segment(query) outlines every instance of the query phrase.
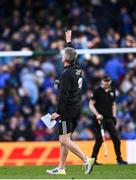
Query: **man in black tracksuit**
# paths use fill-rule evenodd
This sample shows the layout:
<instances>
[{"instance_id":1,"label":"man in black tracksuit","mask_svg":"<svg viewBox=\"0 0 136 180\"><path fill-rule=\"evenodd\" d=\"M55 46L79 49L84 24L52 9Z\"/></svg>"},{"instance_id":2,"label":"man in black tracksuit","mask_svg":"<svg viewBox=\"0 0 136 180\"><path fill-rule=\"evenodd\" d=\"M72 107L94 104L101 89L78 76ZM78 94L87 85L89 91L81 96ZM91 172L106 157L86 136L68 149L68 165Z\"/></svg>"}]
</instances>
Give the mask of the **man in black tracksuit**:
<instances>
[{"instance_id":1,"label":"man in black tracksuit","mask_svg":"<svg viewBox=\"0 0 136 180\"><path fill-rule=\"evenodd\" d=\"M117 131L115 127L116 121L116 105L115 100L116 96L115 94L115 90L112 89L111 84L111 78L107 75L106 75L102 78L101 82L101 86L99 87L94 91L92 99L90 101L89 106L94 115L94 123L95 129L96 141L93 150L92 157L94 157L97 161L97 157L98 153L103 141L102 138L101 134L99 121L101 121L102 125L103 125L104 129L108 131L110 135L113 142L117 159L118 164L127 164L127 162L123 160L121 156L120 145L120 140ZM96 160L95 164L99 164Z\"/></svg>"},{"instance_id":2,"label":"man in black tracksuit","mask_svg":"<svg viewBox=\"0 0 136 180\"><path fill-rule=\"evenodd\" d=\"M81 98L82 76L82 71L78 65L75 64L77 56L75 49L71 47L68 47L64 49L64 52L62 60L62 61L64 65L64 70L60 78L59 91L59 98L57 110L57 114L56 112L52 114L52 119L57 119L55 118L59 117L59 130L60 152L60 161L58 167L52 170L47 170L47 173L52 174L66 174L65 169L65 164L68 153L68 149L69 150L79 157L82 161L85 167L85 174L89 174L92 170L95 159L86 157L82 151L80 149L71 139L71 135L75 129L77 122L77 120L79 120L81 109ZM71 46L71 31L67 31L66 34L66 41L68 46Z\"/></svg>"},{"instance_id":3,"label":"man in black tracksuit","mask_svg":"<svg viewBox=\"0 0 136 180\"><path fill-rule=\"evenodd\" d=\"M61 118L61 121L59 129L59 134L61 135L65 133L66 134L74 131L75 128L77 123L77 120L79 120L81 109L81 96L82 78L82 70L78 67L80 66L73 64L68 65L70 66L66 66L61 76L60 81L60 87L59 100L58 104L57 113L60 114ZM66 123L66 128L64 128L64 124Z\"/></svg>"}]
</instances>

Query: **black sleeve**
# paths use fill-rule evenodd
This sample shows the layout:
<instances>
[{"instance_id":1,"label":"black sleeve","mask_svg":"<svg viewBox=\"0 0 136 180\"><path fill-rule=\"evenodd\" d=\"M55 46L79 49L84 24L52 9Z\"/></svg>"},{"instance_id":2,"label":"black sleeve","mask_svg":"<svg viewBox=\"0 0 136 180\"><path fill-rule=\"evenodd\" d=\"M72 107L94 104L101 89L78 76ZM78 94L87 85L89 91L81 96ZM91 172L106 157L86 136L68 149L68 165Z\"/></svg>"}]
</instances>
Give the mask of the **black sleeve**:
<instances>
[{"instance_id":1,"label":"black sleeve","mask_svg":"<svg viewBox=\"0 0 136 180\"><path fill-rule=\"evenodd\" d=\"M114 102L116 102L116 90L114 90L114 96L113 99L114 97Z\"/></svg>"},{"instance_id":2,"label":"black sleeve","mask_svg":"<svg viewBox=\"0 0 136 180\"><path fill-rule=\"evenodd\" d=\"M91 99L95 101L99 100L98 99L99 94L98 90L95 90L93 93L92 98Z\"/></svg>"},{"instance_id":3,"label":"black sleeve","mask_svg":"<svg viewBox=\"0 0 136 180\"><path fill-rule=\"evenodd\" d=\"M68 42L67 45L67 47L73 47L71 42Z\"/></svg>"},{"instance_id":4,"label":"black sleeve","mask_svg":"<svg viewBox=\"0 0 136 180\"><path fill-rule=\"evenodd\" d=\"M67 72L66 72L62 75L61 79L60 88L60 92L58 104L57 109L57 113L63 116L66 112L66 108L67 100L69 97L69 93L71 86L71 85L72 80L70 74Z\"/></svg>"},{"instance_id":5,"label":"black sleeve","mask_svg":"<svg viewBox=\"0 0 136 180\"><path fill-rule=\"evenodd\" d=\"M116 102L116 88L115 87L111 87L111 92L113 95L113 100L112 98L113 102Z\"/></svg>"}]
</instances>

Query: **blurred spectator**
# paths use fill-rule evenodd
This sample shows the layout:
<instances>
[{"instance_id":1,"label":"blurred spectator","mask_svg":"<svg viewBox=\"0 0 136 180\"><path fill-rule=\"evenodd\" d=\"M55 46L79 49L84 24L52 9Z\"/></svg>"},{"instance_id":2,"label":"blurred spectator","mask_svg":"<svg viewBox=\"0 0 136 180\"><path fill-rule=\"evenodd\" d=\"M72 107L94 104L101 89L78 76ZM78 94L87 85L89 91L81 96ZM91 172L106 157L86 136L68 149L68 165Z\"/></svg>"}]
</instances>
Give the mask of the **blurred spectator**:
<instances>
[{"instance_id":1,"label":"blurred spectator","mask_svg":"<svg viewBox=\"0 0 136 180\"><path fill-rule=\"evenodd\" d=\"M25 67L25 69L24 67L20 73L20 78L22 86L28 93L29 96L31 100L31 102L34 106L36 104L38 100L38 95L39 97L38 92L38 88L36 82L35 74L34 73L30 71L28 67Z\"/></svg>"},{"instance_id":2,"label":"blurred spectator","mask_svg":"<svg viewBox=\"0 0 136 180\"><path fill-rule=\"evenodd\" d=\"M113 59L109 59L105 65L105 72L110 75L114 82L115 82L119 81L122 76L123 76L125 72L122 64L121 59L117 58L111 58Z\"/></svg>"},{"instance_id":3,"label":"blurred spectator","mask_svg":"<svg viewBox=\"0 0 136 180\"><path fill-rule=\"evenodd\" d=\"M136 139L136 133L135 124L133 122L129 122L127 126L126 125L126 129L124 129L124 130L121 134L121 138L124 139Z\"/></svg>"},{"instance_id":4,"label":"blurred spectator","mask_svg":"<svg viewBox=\"0 0 136 180\"><path fill-rule=\"evenodd\" d=\"M6 111L6 101L4 91L4 89L0 89L0 121L1 123L4 119L4 118Z\"/></svg>"},{"instance_id":5,"label":"blurred spectator","mask_svg":"<svg viewBox=\"0 0 136 180\"><path fill-rule=\"evenodd\" d=\"M9 68L6 64L5 66L1 66L0 69L0 88L5 88L6 86L7 81L10 79L10 75Z\"/></svg>"},{"instance_id":6,"label":"blurred spectator","mask_svg":"<svg viewBox=\"0 0 136 180\"><path fill-rule=\"evenodd\" d=\"M92 122L89 117L87 113L83 112L85 113L82 113L79 123L78 123L74 133L73 133L72 137L73 139L77 139L80 140L78 139L85 140L94 139L94 134L92 130L91 131L92 126Z\"/></svg>"},{"instance_id":7,"label":"blurred spectator","mask_svg":"<svg viewBox=\"0 0 136 180\"><path fill-rule=\"evenodd\" d=\"M126 34L132 33L132 20L129 14L128 15L128 11L127 7L123 7L120 9L119 20L118 18L119 24L119 26L123 33Z\"/></svg>"}]
</instances>

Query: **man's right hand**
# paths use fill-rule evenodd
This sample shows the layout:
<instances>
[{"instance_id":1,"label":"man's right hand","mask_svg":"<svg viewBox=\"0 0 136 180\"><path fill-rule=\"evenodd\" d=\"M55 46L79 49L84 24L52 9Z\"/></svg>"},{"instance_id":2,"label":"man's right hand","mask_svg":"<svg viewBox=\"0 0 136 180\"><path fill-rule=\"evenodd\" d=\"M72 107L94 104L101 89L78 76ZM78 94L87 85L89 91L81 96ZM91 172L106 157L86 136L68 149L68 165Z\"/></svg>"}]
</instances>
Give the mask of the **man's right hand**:
<instances>
[{"instance_id":1,"label":"man's right hand","mask_svg":"<svg viewBox=\"0 0 136 180\"><path fill-rule=\"evenodd\" d=\"M65 32L66 40L67 43L71 42L72 31L70 30L69 30Z\"/></svg>"},{"instance_id":2,"label":"man's right hand","mask_svg":"<svg viewBox=\"0 0 136 180\"><path fill-rule=\"evenodd\" d=\"M55 112L51 114L51 120L54 120L60 116L60 115Z\"/></svg>"},{"instance_id":3,"label":"man's right hand","mask_svg":"<svg viewBox=\"0 0 136 180\"><path fill-rule=\"evenodd\" d=\"M96 118L98 121L98 122L103 120L103 116L101 114L97 114L96 117Z\"/></svg>"}]
</instances>

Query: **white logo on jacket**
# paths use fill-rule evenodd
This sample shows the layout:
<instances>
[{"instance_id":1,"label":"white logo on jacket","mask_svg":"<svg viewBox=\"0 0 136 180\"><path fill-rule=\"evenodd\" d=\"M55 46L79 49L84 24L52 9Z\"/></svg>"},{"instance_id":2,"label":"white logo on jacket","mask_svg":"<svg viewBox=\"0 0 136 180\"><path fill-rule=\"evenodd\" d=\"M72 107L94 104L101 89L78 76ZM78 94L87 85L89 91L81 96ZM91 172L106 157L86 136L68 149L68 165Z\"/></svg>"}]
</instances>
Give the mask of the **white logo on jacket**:
<instances>
[{"instance_id":1,"label":"white logo on jacket","mask_svg":"<svg viewBox=\"0 0 136 180\"><path fill-rule=\"evenodd\" d=\"M113 98L114 94L113 91L112 93L111 91L110 94Z\"/></svg>"}]
</instances>

